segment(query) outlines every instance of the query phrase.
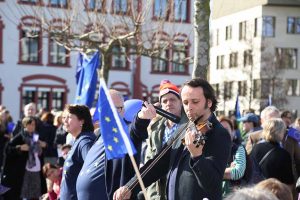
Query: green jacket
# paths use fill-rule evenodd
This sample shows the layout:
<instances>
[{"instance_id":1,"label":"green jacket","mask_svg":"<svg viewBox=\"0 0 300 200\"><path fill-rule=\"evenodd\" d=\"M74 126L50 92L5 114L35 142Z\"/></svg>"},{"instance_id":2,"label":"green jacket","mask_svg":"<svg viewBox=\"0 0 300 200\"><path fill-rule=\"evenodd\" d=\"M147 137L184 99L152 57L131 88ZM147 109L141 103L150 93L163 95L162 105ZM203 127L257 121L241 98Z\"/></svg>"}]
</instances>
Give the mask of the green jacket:
<instances>
[{"instance_id":1,"label":"green jacket","mask_svg":"<svg viewBox=\"0 0 300 200\"><path fill-rule=\"evenodd\" d=\"M157 118L153 119L153 122L151 122L148 128L148 134L149 136L147 140L147 147L145 157L145 162L146 162L154 157L162 148L162 143L164 135L166 118L158 116ZM147 188L147 195L150 200L166 200L166 178L161 178L160 180L152 184L148 187ZM180 126L182 124L186 123L188 120L185 113L184 112L182 108L182 112L181 119L178 125ZM173 135L176 135L177 129Z\"/></svg>"}]
</instances>

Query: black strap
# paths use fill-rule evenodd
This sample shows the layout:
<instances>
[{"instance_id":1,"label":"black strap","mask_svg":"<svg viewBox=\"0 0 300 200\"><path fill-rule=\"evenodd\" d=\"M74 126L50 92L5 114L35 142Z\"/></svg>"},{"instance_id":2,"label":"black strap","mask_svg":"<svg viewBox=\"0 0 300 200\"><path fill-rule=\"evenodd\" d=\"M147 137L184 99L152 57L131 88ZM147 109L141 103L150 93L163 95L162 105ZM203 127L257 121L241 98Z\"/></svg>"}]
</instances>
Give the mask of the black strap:
<instances>
[{"instance_id":1,"label":"black strap","mask_svg":"<svg viewBox=\"0 0 300 200\"><path fill-rule=\"evenodd\" d=\"M275 149L276 148L271 148L273 149L269 150L261 160L259 163L260 168L262 164L266 159Z\"/></svg>"}]
</instances>

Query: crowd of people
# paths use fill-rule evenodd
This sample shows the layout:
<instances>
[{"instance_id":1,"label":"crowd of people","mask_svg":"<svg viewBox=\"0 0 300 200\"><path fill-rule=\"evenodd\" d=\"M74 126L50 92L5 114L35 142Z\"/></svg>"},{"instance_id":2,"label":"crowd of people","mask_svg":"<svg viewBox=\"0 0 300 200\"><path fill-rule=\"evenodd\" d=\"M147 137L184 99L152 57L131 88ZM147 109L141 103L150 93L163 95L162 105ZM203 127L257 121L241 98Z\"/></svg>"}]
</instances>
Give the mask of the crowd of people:
<instances>
[{"instance_id":1,"label":"crowd of people","mask_svg":"<svg viewBox=\"0 0 300 200\"><path fill-rule=\"evenodd\" d=\"M0 200L36 199L51 200L96 200L147 199L151 200L234 199L275 199L300 200L299 191L295 186L300 174L300 139L294 136L300 131L300 119L294 117L290 111L281 111L272 105L264 108L258 116L254 111L244 111L243 116L237 120L234 116L215 115L218 102L213 88L206 80L195 78L184 83L180 88L167 80L161 81L159 93L159 102L145 102L132 121L124 120L128 127L130 137L137 151L134 157L137 163L146 190L139 184L137 175L128 155L122 158L109 160L106 155L105 142L97 121L93 121L91 110L85 105L67 104L63 111L47 111L43 108L38 114L35 103L30 103L24 106L22 119L15 122L4 105L0 105L0 148L1 186L9 189L2 194L0 189ZM121 120L127 112L122 94L115 90L109 90L110 97ZM172 117L157 115L157 107L180 118L177 122ZM108 131L117 133L116 129Z\"/></svg>"}]
</instances>

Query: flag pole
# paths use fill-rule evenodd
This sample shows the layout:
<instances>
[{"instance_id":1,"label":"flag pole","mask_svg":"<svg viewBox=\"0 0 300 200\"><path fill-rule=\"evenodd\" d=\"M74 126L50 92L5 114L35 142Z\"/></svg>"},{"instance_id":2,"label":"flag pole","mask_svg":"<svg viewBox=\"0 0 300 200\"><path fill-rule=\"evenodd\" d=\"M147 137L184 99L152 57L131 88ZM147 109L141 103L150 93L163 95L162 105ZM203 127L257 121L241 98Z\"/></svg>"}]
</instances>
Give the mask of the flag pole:
<instances>
[{"instance_id":1,"label":"flag pole","mask_svg":"<svg viewBox=\"0 0 300 200\"><path fill-rule=\"evenodd\" d=\"M127 136L121 122L118 114L115 108L112 108L112 111L117 125L119 129L121 134L124 141L125 146L127 150L133 166L137 177L143 193L146 200L150 200L147 198L146 191L146 190L140 174L138 167L134 158L133 155L134 154L130 144L129 138ZM105 80L102 78L100 78L100 86L101 84L105 92L110 105L113 105L113 103L109 93L107 87Z\"/></svg>"},{"instance_id":2,"label":"flag pole","mask_svg":"<svg viewBox=\"0 0 300 200\"><path fill-rule=\"evenodd\" d=\"M134 169L136 173L137 178L140 184L143 194L145 198L145 200L149 200L146 194L146 190L144 184L140 173L135 160L133 155L129 155L130 158L133 165Z\"/></svg>"}]
</instances>

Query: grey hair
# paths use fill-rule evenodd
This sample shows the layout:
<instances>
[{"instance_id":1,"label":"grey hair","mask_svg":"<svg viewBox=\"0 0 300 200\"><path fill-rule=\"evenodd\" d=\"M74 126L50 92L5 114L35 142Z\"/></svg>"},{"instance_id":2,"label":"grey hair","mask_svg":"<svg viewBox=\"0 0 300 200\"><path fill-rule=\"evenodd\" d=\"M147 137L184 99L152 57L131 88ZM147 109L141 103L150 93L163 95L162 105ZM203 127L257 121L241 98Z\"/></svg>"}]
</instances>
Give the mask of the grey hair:
<instances>
[{"instance_id":1,"label":"grey hair","mask_svg":"<svg viewBox=\"0 0 300 200\"><path fill-rule=\"evenodd\" d=\"M262 124L263 128L262 134L264 138L266 141L275 142L280 142L282 138L281 136L283 135L286 129L286 126L284 122L281 118L275 118L269 120Z\"/></svg>"},{"instance_id":2,"label":"grey hair","mask_svg":"<svg viewBox=\"0 0 300 200\"><path fill-rule=\"evenodd\" d=\"M265 108L261 111L261 119L264 121L266 121L272 118L280 118L280 111L274 106L269 106Z\"/></svg>"},{"instance_id":3,"label":"grey hair","mask_svg":"<svg viewBox=\"0 0 300 200\"><path fill-rule=\"evenodd\" d=\"M262 200L279 200L272 192L255 188L244 188L237 190L228 196L225 200Z\"/></svg>"}]
</instances>

